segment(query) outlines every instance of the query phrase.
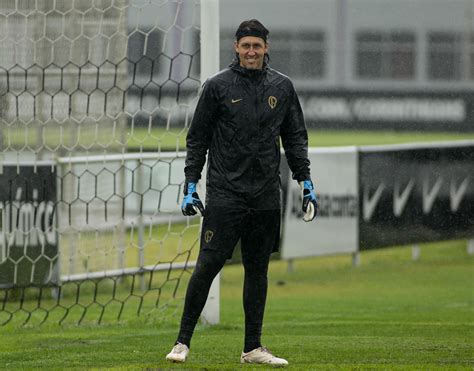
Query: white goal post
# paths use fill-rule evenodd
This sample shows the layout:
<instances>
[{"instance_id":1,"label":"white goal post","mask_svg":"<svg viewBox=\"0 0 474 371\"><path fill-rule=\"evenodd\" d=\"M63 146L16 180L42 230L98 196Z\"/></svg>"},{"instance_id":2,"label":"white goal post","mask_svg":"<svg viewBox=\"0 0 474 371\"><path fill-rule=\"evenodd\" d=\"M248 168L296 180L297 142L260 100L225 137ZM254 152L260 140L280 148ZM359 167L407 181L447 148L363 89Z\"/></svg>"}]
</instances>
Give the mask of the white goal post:
<instances>
[{"instance_id":1,"label":"white goal post","mask_svg":"<svg viewBox=\"0 0 474 371\"><path fill-rule=\"evenodd\" d=\"M201 0L201 82L203 83L209 77L218 72L219 68L219 0ZM201 315L203 322L210 324L217 324L220 320L220 272L214 280L211 286L208 299Z\"/></svg>"}]
</instances>

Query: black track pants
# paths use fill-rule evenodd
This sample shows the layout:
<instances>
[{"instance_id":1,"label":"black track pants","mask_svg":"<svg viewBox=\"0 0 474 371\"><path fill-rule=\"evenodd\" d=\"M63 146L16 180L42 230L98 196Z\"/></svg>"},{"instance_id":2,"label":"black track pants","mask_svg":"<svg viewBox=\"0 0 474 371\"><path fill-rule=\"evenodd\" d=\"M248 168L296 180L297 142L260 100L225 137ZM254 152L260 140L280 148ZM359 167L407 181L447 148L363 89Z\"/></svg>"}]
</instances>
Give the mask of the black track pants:
<instances>
[{"instance_id":1,"label":"black track pants","mask_svg":"<svg viewBox=\"0 0 474 371\"><path fill-rule=\"evenodd\" d=\"M197 263L187 289L184 308L178 341L189 346L195 326L204 306L213 280L225 264L226 259L230 257L237 242L241 239L242 260L245 272L243 292L243 302L245 317L245 342L244 351L249 351L261 345L260 340L268 285L267 276L270 255L278 246L280 222L280 210L265 211L247 210L232 210L217 207L211 208L207 207L201 238L201 248Z\"/></svg>"}]
</instances>

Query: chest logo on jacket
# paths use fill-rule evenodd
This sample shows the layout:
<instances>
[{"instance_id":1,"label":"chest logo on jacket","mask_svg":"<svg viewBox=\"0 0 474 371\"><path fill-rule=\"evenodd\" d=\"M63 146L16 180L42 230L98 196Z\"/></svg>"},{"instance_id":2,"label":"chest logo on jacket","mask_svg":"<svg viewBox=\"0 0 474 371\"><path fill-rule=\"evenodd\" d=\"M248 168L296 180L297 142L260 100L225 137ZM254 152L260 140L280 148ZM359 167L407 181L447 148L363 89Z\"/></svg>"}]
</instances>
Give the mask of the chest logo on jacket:
<instances>
[{"instance_id":1,"label":"chest logo on jacket","mask_svg":"<svg viewBox=\"0 0 474 371\"><path fill-rule=\"evenodd\" d=\"M273 109L276 107L277 103L277 98L273 96L269 96L268 99L268 103L272 110Z\"/></svg>"}]
</instances>

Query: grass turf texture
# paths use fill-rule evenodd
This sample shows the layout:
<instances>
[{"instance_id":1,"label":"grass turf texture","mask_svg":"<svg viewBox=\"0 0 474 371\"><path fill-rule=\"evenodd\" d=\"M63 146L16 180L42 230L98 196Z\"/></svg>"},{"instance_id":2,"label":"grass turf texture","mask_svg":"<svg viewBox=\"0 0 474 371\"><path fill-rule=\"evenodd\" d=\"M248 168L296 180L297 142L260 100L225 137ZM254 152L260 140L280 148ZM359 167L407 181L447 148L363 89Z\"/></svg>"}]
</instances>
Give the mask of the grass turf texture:
<instances>
[{"instance_id":1,"label":"grass turf texture","mask_svg":"<svg viewBox=\"0 0 474 371\"><path fill-rule=\"evenodd\" d=\"M8 151L24 151L26 147L34 150L45 146L53 151L61 143L67 146L75 145L77 150L87 149L101 153L106 147L109 153L120 152L125 144L129 152L151 151L184 151L186 147L186 139L187 129L178 129L172 128L168 130L160 128L149 129L141 127L134 128L128 127L123 133L106 131L101 134L93 130L82 130L79 136L75 131L67 131L61 132L52 127L39 133L33 129L26 132L24 128L15 129L11 128L3 134L6 139L4 144ZM360 145L407 143L419 142L474 139L474 133L440 132L392 131L360 130L324 130L308 129L309 147Z\"/></svg>"},{"instance_id":2,"label":"grass turf texture","mask_svg":"<svg viewBox=\"0 0 474 371\"><path fill-rule=\"evenodd\" d=\"M433 141L455 140L474 139L474 133L438 132L411 132L377 131L342 131L320 130L312 129L308 131L309 147L362 145L407 143ZM131 151L138 151L143 150L148 151L185 149L185 140L187 131L178 131L174 130L168 131L156 129L148 131L142 128L137 128L128 132L126 136L128 145Z\"/></svg>"},{"instance_id":3,"label":"grass turf texture","mask_svg":"<svg viewBox=\"0 0 474 371\"><path fill-rule=\"evenodd\" d=\"M269 289L263 340L276 354L288 358L291 369L311 370L316 369L431 369L472 369L474 365L474 299L473 268L474 258L466 253L466 240L422 245L420 261L411 261L411 247L402 247L362 252L360 267L352 267L349 255L296 260L294 273L288 273L286 262L271 261ZM238 369L263 368L238 364L243 341L243 313L241 301L242 278L243 273L240 265L224 267L221 284L221 324L216 326L199 325L193 340L189 361L183 365L168 364L164 359L176 337L179 315L164 323L157 318L144 319L131 315L118 324L105 325L63 326L49 324L25 328L9 325L0 329L0 368L15 369L41 368L46 369L78 368L121 369L165 368Z\"/></svg>"}]
</instances>

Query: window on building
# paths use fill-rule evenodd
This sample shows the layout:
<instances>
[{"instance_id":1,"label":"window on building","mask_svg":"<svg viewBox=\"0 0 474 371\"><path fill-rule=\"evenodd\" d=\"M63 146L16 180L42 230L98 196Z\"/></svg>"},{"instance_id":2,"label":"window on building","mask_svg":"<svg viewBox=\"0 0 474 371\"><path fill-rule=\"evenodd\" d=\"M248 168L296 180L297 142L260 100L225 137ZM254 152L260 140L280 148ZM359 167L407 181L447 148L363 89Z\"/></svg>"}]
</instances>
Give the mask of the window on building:
<instances>
[{"instance_id":1,"label":"window on building","mask_svg":"<svg viewBox=\"0 0 474 371\"><path fill-rule=\"evenodd\" d=\"M270 66L275 69L289 76L293 79L318 79L323 78L326 72L326 59L327 47L324 33L321 31L291 31L287 32L279 31L272 31L269 38L269 46ZM233 50L233 45L234 39L233 32L222 32L220 50L220 63L222 68L230 64L235 54Z\"/></svg>"},{"instance_id":2,"label":"window on building","mask_svg":"<svg viewBox=\"0 0 474 371\"><path fill-rule=\"evenodd\" d=\"M472 33L470 39L470 78L474 80L474 33Z\"/></svg>"},{"instance_id":3,"label":"window on building","mask_svg":"<svg viewBox=\"0 0 474 371\"><path fill-rule=\"evenodd\" d=\"M463 65L462 61L463 55L463 42L461 33L451 32L432 32L428 34L428 78L435 80L460 80L463 76Z\"/></svg>"},{"instance_id":4,"label":"window on building","mask_svg":"<svg viewBox=\"0 0 474 371\"><path fill-rule=\"evenodd\" d=\"M276 69L296 79L300 78L309 79L313 78L318 79L323 78L326 72L326 56L327 50L325 38L325 34L321 31L280 32L276 31L271 34L270 47L271 66Z\"/></svg>"},{"instance_id":5,"label":"window on building","mask_svg":"<svg viewBox=\"0 0 474 371\"><path fill-rule=\"evenodd\" d=\"M412 79L415 77L416 65L416 40L414 32L402 31L361 31L356 34L356 74L358 78L367 79Z\"/></svg>"}]
</instances>

